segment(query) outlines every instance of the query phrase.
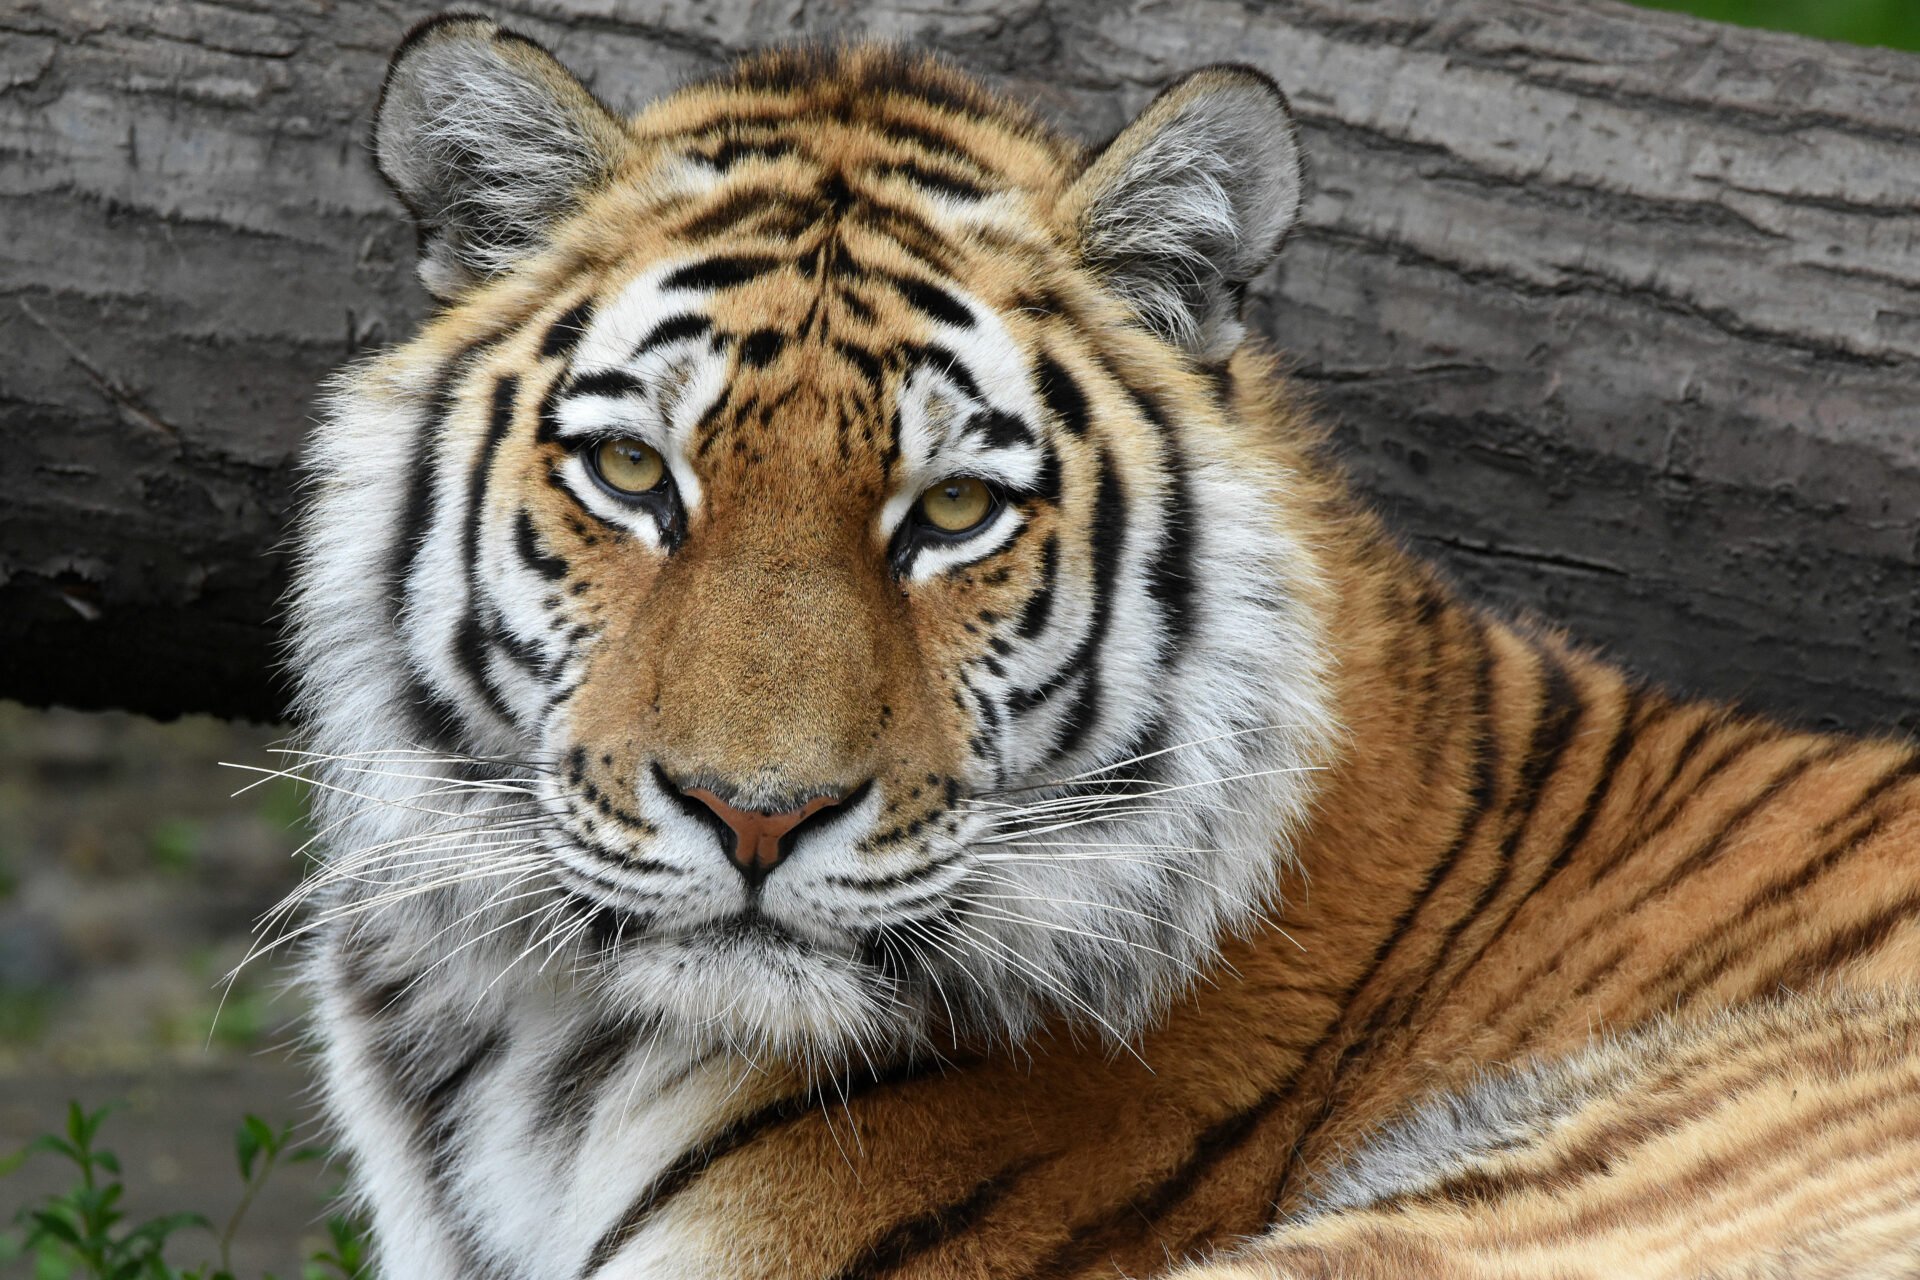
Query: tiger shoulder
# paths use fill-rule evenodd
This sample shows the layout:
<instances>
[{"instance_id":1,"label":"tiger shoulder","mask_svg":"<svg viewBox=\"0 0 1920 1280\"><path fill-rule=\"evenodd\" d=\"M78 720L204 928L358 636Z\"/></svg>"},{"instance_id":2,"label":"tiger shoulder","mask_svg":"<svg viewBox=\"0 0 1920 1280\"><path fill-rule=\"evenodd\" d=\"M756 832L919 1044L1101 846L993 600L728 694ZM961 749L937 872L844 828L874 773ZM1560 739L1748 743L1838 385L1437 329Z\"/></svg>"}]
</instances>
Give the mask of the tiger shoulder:
<instances>
[{"instance_id":1,"label":"tiger shoulder","mask_svg":"<svg viewBox=\"0 0 1920 1280\"><path fill-rule=\"evenodd\" d=\"M326 1106L371 1214L383 1273L408 1280L680 1278L1907 1275L1919 1250L1920 757L1910 742L1814 734L1649 687L1545 625L1478 609L1387 532L1330 459L1311 408L1241 321L1241 298L1300 219L1306 170L1287 99L1257 70L1219 65L1176 80L1107 145L1089 149L940 61L874 46L768 52L621 117L537 44L481 18L453 14L420 25L394 55L376 116L376 161L420 232L420 276L439 304L416 336L339 374L308 454L288 647L324 848L283 919L304 944Z\"/></svg>"}]
</instances>

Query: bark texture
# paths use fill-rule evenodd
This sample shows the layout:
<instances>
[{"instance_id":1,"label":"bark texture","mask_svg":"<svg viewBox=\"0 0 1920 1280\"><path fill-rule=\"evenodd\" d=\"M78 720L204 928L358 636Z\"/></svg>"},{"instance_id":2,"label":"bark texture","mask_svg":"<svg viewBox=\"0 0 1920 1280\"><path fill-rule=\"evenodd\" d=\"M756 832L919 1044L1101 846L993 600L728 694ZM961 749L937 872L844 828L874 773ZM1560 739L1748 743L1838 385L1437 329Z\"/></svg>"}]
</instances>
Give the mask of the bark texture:
<instances>
[{"instance_id":1,"label":"bark texture","mask_svg":"<svg viewBox=\"0 0 1920 1280\"><path fill-rule=\"evenodd\" d=\"M1724 28L1594 0L953 0L921 5L792 0L511 0L496 15L548 43L617 106L630 107L759 43L843 32L893 37L942 49L1090 139L1111 133L1168 77L1194 64L1235 59L1268 69L1292 94L1319 179L1304 227L1255 296L1254 314L1317 392L1358 478L1405 534L1482 598L1533 607L1655 677L1821 724L1920 729L1920 58ZM427 305L411 279L412 236L371 170L367 122L387 50L429 6L364 0L0 0L0 695L36 702L273 717L281 703L270 669L290 466L327 371L410 330Z\"/></svg>"}]
</instances>

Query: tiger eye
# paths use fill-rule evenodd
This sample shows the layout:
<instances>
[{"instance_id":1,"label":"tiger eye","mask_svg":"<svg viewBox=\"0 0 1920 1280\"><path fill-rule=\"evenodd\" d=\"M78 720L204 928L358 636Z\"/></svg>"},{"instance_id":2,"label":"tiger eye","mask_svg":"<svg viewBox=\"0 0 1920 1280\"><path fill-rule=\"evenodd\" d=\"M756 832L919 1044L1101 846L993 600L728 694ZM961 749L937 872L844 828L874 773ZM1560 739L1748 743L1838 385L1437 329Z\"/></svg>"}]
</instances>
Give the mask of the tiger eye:
<instances>
[{"instance_id":1,"label":"tiger eye","mask_svg":"<svg viewBox=\"0 0 1920 1280\"><path fill-rule=\"evenodd\" d=\"M665 477L665 464L661 454L650 445L633 438L616 438L603 441L596 446L594 456L595 469L606 484L619 492L638 495L650 491L658 486Z\"/></svg>"},{"instance_id":2,"label":"tiger eye","mask_svg":"<svg viewBox=\"0 0 1920 1280\"><path fill-rule=\"evenodd\" d=\"M992 492L984 482L970 477L958 477L944 480L925 490L920 499L920 510L926 522L935 528L948 533L961 533L976 527L991 513L993 506Z\"/></svg>"}]
</instances>

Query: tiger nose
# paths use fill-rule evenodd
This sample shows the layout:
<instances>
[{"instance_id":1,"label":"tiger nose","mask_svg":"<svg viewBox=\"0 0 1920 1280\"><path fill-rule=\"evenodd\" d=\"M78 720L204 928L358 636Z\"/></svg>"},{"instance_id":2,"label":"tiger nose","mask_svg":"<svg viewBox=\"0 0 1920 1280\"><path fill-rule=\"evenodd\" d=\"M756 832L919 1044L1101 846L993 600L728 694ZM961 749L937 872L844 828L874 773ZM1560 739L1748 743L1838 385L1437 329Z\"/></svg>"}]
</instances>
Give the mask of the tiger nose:
<instances>
[{"instance_id":1,"label":"tiger nose","mask_svg":"<svg viewBox=\"0 0 1920 1280\"><path fill-rule=\"evenodd\" d=\"M778 812L740 807L709 788L683 787L674 782L671 786L678 795L705 808L706 815L699 814L690 804L687 808L698 816L710 815L725 830L720 833L731 861L751 886L757 886L793 848L802 829L809 821L843 804L849 793L827 793L816 796L797 808Z\"/></svg>"}]
</instances>

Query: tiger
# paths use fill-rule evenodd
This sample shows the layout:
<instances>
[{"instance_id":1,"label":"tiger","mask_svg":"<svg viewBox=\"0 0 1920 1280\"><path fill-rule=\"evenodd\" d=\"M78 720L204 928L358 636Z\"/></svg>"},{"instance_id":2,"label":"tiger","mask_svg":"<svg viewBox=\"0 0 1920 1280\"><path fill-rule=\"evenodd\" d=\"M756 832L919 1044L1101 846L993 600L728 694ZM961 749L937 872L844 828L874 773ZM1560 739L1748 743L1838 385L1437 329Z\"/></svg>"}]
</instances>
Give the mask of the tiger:
<instances>
[{"instance_id":1,"label":"tiger","mask_svg":"<svg viewBox=\"0 0 1920 1280\"><path fill-rule=\"evenodd\" d=\"M1471 1277L1894 1276L1920 1272L1920 754L1908 741L1811 732L1639 680L1542 621L1476 605L1403 545L1346 481L1311 401L1243 320L1244 297L1300 221L1309 179L1290 104L1259 70L1212 65L1175 80L1105 145L1086 146L939 58L873 44L762 51L622 117L537 43L472 14L417 26L393 54L374 119L374 158L419 234L418 275L437 306L413 338L337 374L305 455L287 649L318 845L274 940L300 945L324 1104L393 1280Z\"/></svg>"}]
</instances>

